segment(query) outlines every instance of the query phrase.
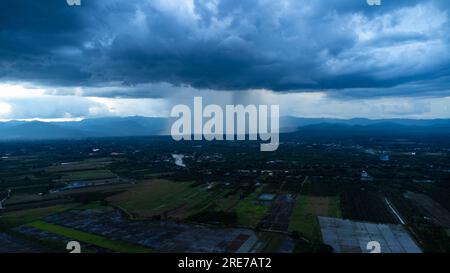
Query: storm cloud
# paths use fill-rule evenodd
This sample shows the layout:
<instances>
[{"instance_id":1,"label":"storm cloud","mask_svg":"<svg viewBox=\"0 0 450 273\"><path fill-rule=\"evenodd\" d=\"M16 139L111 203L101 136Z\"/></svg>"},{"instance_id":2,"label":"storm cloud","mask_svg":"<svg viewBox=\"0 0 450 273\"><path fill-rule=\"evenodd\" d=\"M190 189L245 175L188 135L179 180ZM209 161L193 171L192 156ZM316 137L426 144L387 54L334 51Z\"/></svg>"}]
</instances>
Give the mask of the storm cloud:
<instances>
[{"instance_id":1,"label":"storm cloud","mask_svg":"<svg viewBox=\"0 0 450 273\"><path fill-rule=\"evenodd\" d=\"M110 97L163 97L180 91L192 89L239 91L257 89L287 92L325 92L331 96L351 98L398 96L449 96L450 42L449 2L444 0L383 0L380 7L368 6L365 0L286 0L274 1L262 0L248 1L226 0L155 0L149 1L83 0L80 7L69 7L64 0L33 1L14 0L0 8L0 81L26 83L45 87L53 94Z\"/></svg>"}]
</instances>

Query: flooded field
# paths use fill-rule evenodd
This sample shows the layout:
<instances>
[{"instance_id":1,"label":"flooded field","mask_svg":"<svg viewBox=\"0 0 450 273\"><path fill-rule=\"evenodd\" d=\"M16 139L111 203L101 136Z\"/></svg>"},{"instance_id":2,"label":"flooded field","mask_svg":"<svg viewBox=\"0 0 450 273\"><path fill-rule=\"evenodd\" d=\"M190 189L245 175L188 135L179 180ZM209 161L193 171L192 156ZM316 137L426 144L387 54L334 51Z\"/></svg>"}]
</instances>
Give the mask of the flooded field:
<instances>
[{"instance_id":1,"label":"flooded field","mask_svg":"<svg viewBox=\"0 0 450 273\"><path fill-rule=\"evenodd\" d=\"M140 245L159 252L246 252L256 252L262 245L258 237L254 231L248 229L232 228L209 228L204 226L188 224L183 224L170 221L160 221L128 220L118 211L113 209L103 210L87 209L89 210L72 210L46 217L45 222L91 234L99 235L108 239L133 244ZM35 230L25 229L22 227L17 231L38 233Z\"/></svg>"},{"instance_id":2,"label":"flooded field","mask_svg":"<svg viewBox=\"0 0 450 273\"><path fill-rule=\"evenodd\" d=\"M400 225L388 224L376 224L364 222L359 222L327 217L319 217L319 221L324 242L332 247L336 253L368 253L367 245L371 242L379 242L381 249L381 253L421 253L422 251L417 244L404 228Z\"/></svg>"}]
</instances>

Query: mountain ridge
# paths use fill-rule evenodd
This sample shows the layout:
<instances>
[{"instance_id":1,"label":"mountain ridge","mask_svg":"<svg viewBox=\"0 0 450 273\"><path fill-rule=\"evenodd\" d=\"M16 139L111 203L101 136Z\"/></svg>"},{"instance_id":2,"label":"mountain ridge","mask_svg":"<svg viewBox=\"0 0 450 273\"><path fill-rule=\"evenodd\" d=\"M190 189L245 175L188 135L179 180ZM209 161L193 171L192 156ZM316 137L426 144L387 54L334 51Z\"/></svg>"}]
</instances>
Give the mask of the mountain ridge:
<instances>
[{"instance_id":1,"label":"mountain ridge","mask_svg":"<svg viewBox=\"0 0 450 273\"><path fill-rule=\"evenodd\" d=\"M46 122L38 121L14 121L0 122L0 140L28 140L51 139L82 138L140 136L163 135L169 135L171 123L174 120L170 118L161 118L132 116L130 117L110 117L86 119L79 121ZM343 119L311 118L304 118L288 116L280 117L280 131L285 133L292 132L306 132L319 133L327 131L341 133L374 133L378 132L399 133L413 133L417 134L428 133L438 134L440 133L447 134L450 130L450 119L424 119L420 120L412 119L367 119L363 118Z\"/></svg>"}]
</instances>

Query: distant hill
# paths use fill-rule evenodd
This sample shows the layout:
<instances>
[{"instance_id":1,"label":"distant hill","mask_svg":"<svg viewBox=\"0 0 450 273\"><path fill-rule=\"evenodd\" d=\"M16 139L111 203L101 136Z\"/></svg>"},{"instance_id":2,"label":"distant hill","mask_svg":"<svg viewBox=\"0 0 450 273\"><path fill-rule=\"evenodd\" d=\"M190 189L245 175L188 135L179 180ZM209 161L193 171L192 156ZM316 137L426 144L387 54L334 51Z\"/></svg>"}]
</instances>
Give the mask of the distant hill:
<instances>
[{"instance_id":1,"label":"distant hill","mask_svg":"<svg viewBox=\"0 0 450 273\"><path fill-rule=\"evenodd\" d=\"M167 118L136 117L114 117L87 119L76 122L60 122L18 121L0 122L0 140L30 140L53 139L62 139L96 137L135 136L166 135L170 133L171 119ZM391 119L375 120L358 118L350 119L299 118L287 116L280 119L280 132L294 132L311 136L328 135L332 136L369 135L377 136L382 135L420 135L424 134L445 135L450 134L450 119L419 120L407 119Z\"/></svg>"},{"instance_id":2,"label":"distant hill","mask_svg":"<svg viewBox=\"0 0 450 273\"><path fill-rule=\"evenodd\" d=\"M53 139L76 138L85 136L82 132L68 128L65 128L49 123L34 121L31 122L26 122L22 123L20 122L13 124L7 124L0 127L0 139L19 139L17 140L26 139Z\"/></svg>"},{"instance_id":3,"label":"distant hill","mask_svg":"<svg viewBox=\"0 0 450 273\"><path fill-rule=\"evenodd\" d=\"M153 118L134 116L136 117L112 118L105 118L87 119L77 122L70 122L52 123L64 128L68 128L81 131L86 135L91 137L114 136L136 136L157 135L168 134L170 126L168 118Z\"/></svg>"},{"instance_id":4,"label":"distant hill","mask_svg":"<svg viewBox=\"0 0 450 273\"><path fill-rule=\"evenodd\" d=\"M301 118L288 116L286 117L282 117L280 122L283 128L288 128L286 127L295 128L302 127L310 125L319 124L338 124L354 126L355 125L363 126L379 124L392 124L406 126L418 126L422 127L433 126L439 126L441 127L450 126L450 119L384 119L368 119L364 118L342 119L311 118Z\"/></svg>"},{"instance_id":5,"label":"distant hill","mask_svg":"<svg viewBox=\"0 0 450 273\"><path fill-rule=\"evenodd\" d=\"M356 125L324 123L304 126L299 128L296 132L300 133L317 134L342 135L370 135L374 136L413 135L429 135L450 134L450 125L432 124L434 125L404 125L391 122L382 122L366 125Z\"/></svg>"},{"instance_id":6,"label":"distant hill","mask_svg":"<svg viewBox=\"0 0 450 273\"><path fill-rule=\"evenodd\" d=\"M76 122L46 122L32 121L28 122L22 121L13 121L0 123L0 140L30 140L53 139L71 139L76 138L99 137L128 136L142 136L167 134L169 126L169 120L164 118L128 117L123 118L104 118L88 119Z\"/></svg>"}]
</instances>

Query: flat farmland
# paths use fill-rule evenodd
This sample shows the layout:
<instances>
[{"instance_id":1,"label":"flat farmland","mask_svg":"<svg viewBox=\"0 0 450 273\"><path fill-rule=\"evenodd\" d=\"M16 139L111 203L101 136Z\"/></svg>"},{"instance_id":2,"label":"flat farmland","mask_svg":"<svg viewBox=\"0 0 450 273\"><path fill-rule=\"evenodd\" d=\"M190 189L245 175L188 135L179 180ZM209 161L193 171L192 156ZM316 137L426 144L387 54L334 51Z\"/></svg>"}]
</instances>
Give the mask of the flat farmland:
<instances>
[{"instance_id":1,"label":"flat farmland","mask_svg":"<svg viewBox=\"0 0 450 273\"><path fill-rule=\"evenodd\" d=\"M82 242L90 244L116 252L129 253L148 253L152 251L144 247L106 238L106 237L66 227L45 222L46 221L36 221L27 225L44 231L53 233L73 239Z\"/></svg>"},{"instance_id":2,"label":"flat farmland","mask_svg":"<svg viewBox=\"0 0 450 273\"><path fill-rule=\"evenodd\" d=\"M423 194L413 193L411 192L406 195L410 199L422 209L432 220L436 225L445 228L450 228L450 213L443 207L428 196Z\"/></svg>"},{"instance_id":3,"label":"flat farmland","mask_svg":"<svg viewBox=\"0 0 450 273\"><path fill-rule=\"evenodd\" d=\"M380 243L380 249L381 253L421 253L422 251L415 241L404 227L400 225L388 224L379 224L364 222L359 222L327 217L319 217L319 222L324 243L333 247L334 252L339 253L368 253L367 246L370 241L375 241Z\"/></svg>"},{"instance_id":4,"label":"flat farmland","mask_svg":"<svg viewBox=\"0 0 450 273\"><path fill-rule=\"evenodd\" d=\"M36 253L48 251L49 250L42 246L37 244L33 244L27 241L22 240L18 238L13 237L5 233L0 232L0 253Z\"/></svg>"},{"instance_id":5,"label":"flat farmland","mask_svg":"<svg viewBox=\"0 0 450 273\"><path fill-rule=\"evenodd\" d=\"M399 221L397 219L390 210L383 198L377 193L371 192L367 190L357 189L350 189L343 192L341 200L343 214L344 218L349 219L360 221L374 222L379 223L396 223Z\"/></svg>"},{"instance_id":6,"label":"flat farmland","mask_svg":"<svg viewBox=\"0 0 450 273\"><path fill-rule=\"evenodd\" d=\"M341 218L342 217L340 205L340 198L337 196L331 197L311 196L301 195L297 197L290 223L289 224L289 231L297 231L309 238L315 240L320 240L320 229L317 217L320 216L325 216Z\"/></svg>"},{"instance_id":7,"label":"flat farmland","mask_svg":"<svg viewBox=\"0 0 450 273\"><path fill-rule=\"evenodd\" d=\"M269 206L264 205L260 203L257 199L258 197L258 193L253 193L248 196L242 200L235 206L233 210L237 216L237 223L239 226L250 227L256 227L261 221L266 214L269 208Z\"/></svg>"},{"instance_id":8,"label":"flat farmland","mask_svg":"<svg viewBox=\"0 0 450 273\"><path fill-rule=\"evenodd\" d=\"M257 235L253 230L238 228L214 228L190 224L179 221L165 221L141 220L137 219L133 220L128 219L123 213L115 209L75 209L46 217L41 221L32 223L32 227L35 227L89 244L119 252L145 252L150 251L183 253L181 252L198 253L225 252L227 253L256 251L263 245Z\"/></svg>"},{"instance_id":9,"label":"flat farmland","mask_svg":"<svg viewBox=\"0 0 450 273\"><path fill-rule=\"evenodd\" d=\"M261 228L269 230L275 230L286 231L289 226L291 217L295 203L295 195L289 194L279 194L272 203L271 207L261 223Z\"/></svg>"},{"instance_id":10,"label":"flat farmland","mask_svg":"<svg viewBox=\"0 0 450 273\"><path fill-rule=\"evenodd\" d=\"M294 249L294 245L291 238L288 235L279 233L267 232L261 232L260 235L261 242L263 242L263 247L261 251L261 252L266 253L289 253L293 251Z\"/></svg>"},{"instance_id":11,"label":"flat farmland","mask_svg":"<svg viewBox=\"0 0 450 273\"><path fill-rule=\"evenodd\" d=\"M87 170L89 171L84 171L66 172L62 173L62 178L59 180L62 182L69 182L85 180L96 180L112 178L117 178L117 175L113 173L109 170Z\"/></svg>"},{"instance_id":12,"label":"flat farmland","mask_svg":"<svg viewBox=\"0 0 450 273\"><path fill-rule=\"evenodd\" d=\"M191 196L194 198L179 207L169 212L170 217L177 219L183 219L187 218L208 208L214 203L218 200L225 196L229 192L226 190L210 190L206 191L201 189L194 195Z\"/></svg>"},{"instance_id":13,"label":"flat farmland","mask_svg":"<svg viewBox=\"0 0 450 273\"><path fill-rule=\"evenodd\" d=\"M246 196L242 190L239 190L232 193L230 189L222 189L214 194L214 198L210 198L210 203L204 202L205 209L195 216L190 220L206 223L211 223L215 224L220 223L227 225L236 225L240 227L253 228L259 227L264 228L264 221L270 214L272 202L258 200L262 189L258 189L254 192Z\"/></svg>"},{"instance_id":14,"label":"flat farmland","mask_svg":"<svg viewBox=\"0 0 450 273\"><path fill-rule=\"evenodd\" d=\"M238 192L238 193L218 199L215 203L215 204L219 210L228 212L229 211L233 209L240 201L240 198L241 192Z\"/></svg>"},{"instance_id":15,"label":"flat farmland","mask_svg":"<svg viewBox=\"0 0 450 273\"><path fill-rule=\"evenodd\" d=\"M55 163L45 169L45 171L52 173L62 172L81 171L85 170L104 169L113 162L117 162L122 161L122 159L105 157L103 158L95 158L87 159L80 161L67 162L59 163Z\"/></svg>"},{"instance_id":16,"label":"flat farmland","mask_svg":"<svg viewBox=\"0 0 450 273\"><path fill-rule=\"evenodd\" d=\"M222 197L227 192L223 192L212 190L207 190L206 187L194 186L192 182L175 182L167 180L156 180L156 179L131 188L124 192L108 198L107 200L133 214L139 217L146 218L158 215L164 214L173 218L183 219L206 208L217 199Z\"/></svg>"},{"instance_id":17,"label":"flat farmland","mask_svg":"<svg viewBox=\"0 0 450 273\"><path fill-rule=\"evenodd\" d=\"M11 226L16 226L28 223L34 221L38 220L52 214L64 211L75 207L79 205L75 203L73 204L58 205L40 208L36 208L24 210L8 212L4 213L0 216L0 224Z\"/></svg>"}]
</instances>

